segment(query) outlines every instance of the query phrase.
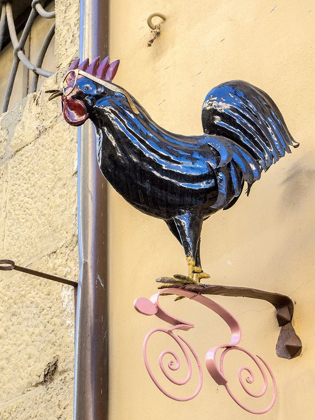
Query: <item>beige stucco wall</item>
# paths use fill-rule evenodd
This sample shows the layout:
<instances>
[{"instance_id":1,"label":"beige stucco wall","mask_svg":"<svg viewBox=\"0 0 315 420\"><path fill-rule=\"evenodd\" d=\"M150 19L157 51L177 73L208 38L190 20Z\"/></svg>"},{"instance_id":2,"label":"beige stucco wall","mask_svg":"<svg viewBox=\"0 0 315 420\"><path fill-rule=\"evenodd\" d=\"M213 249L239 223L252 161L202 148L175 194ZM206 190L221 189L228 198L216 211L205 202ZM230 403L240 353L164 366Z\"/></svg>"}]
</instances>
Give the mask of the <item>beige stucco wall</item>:
<instances>
[{"instance_id":1,"label":"beige stucco wall","mask_svg":"<svg viewBox=\"0 0 315 420\"><path fill-rule=\"evenodd\" d=\"M274 0L240 1L202 0L196 2L156 0L134 1L114 0L111 9L111 59L121 58L121 66L115 81L133 94L160 125L177 133L198 134L202 132L200 118L201 106L206 93L219 83L234 79L243 79L265 90L275 101L281 110L294 137L301 143L300 147L271 168L253 188L249 197L243 196L231 210L219 213L205 223L202 236L202 258L204 269L211 274L211 283L260 288L289 295L296 303L294 325L303 342L303 354L292 361L276 358L275 347L279 331L273 308L267 303L238 298L214 298L234 314L243 328L243 346L268 361L276 377L279 395L275 407L263 418L270 420L313 418L314 406L315 343L314 326L315 315L314 252L315 223L314 218L315 191L314 182L315 153L314 122L315 103L314 80L314 5L312 0ZM175 303L171 297L163 299L169 311L195 324L195 330L181 334L195 347L203 365L205 377L202 392L192 402L180 403L167 399L148 378L142 359L142 342L149 329L167 326L159 320L139 315L133 308L133 300L139 296L150 296L157 290L154 281L157 277L187 271L183 251L162 221L148 217L136 211L111 189L110 194L110 357L110 419L190 420L195 419L248 419L253 417L233 403L223 387L218 387L206 372L203 360L209 347L229 341L229 333L223 322L209 311L186 300ZM150 33L145 18L155 10L165 13L168 19L162 26L160 38L149 48L145 47ZM161 352L169 347L169 341L161 336L155 344ZM235 354L232 365L238 368L244 360ZM237 374L234 370L230 377L232 382ZM254 402L252 407L264 407Z\"/></svg>"},{"instance_id":2,"label":"beige stucco wall","mask_svg":"<svg viewBox=\"0 0 315 420\"><path fill-rule=\"evenodd\" d=\"M18 103L8 112L0 115L0 258L10 258L20 265L68 278L78 279L77 228L77 156L76 130L64 123L60 110L60 101L47 102L46 89L52 89L60 84L61 71L45 81L39 92L30 95ZM0 273L0 420L54 420L59 419L68 420L72 418L73 385L74 319L73 288L67 286L15 272ZM79 1L56 0L57 24L55 43L55 61L50 57L44 63L47 69L64 68L78 52L78 42L71 42L78 39ZM67 34L69 42L65 42L65 29L60 22L67 22ZM32 47L33 56L40 45L33 40ZM46 21L36 23L45 29Z\"/></svg>"}]
</instances>

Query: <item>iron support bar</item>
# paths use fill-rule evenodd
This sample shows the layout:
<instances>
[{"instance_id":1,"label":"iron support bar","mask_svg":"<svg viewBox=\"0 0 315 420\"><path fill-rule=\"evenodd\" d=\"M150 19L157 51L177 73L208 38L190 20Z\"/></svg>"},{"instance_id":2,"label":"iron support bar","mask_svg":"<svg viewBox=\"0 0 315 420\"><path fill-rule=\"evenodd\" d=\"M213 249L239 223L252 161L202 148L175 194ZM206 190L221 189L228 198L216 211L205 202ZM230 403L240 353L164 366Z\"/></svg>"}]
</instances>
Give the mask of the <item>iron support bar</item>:
<instances>
[{"instance_id":1,"label":"iron support bar","mask_svg":"<svg viewBox=\"0 0 315 420\"><path fill-rule=\"evenodd\" d=\"M78 164L79 189L78 196L79 251L80 276L78 286L75 349L75 365L74 420L103 420L108 419L108 311L107 278L107 204L106 192L107 185L98 168L96 152L96 137L91 122L80 128L78 142L79 151ZM80 17L80 59L89 58L108 55L108 0L82 0L81 4Z\"/></svg>"}]
</instances>

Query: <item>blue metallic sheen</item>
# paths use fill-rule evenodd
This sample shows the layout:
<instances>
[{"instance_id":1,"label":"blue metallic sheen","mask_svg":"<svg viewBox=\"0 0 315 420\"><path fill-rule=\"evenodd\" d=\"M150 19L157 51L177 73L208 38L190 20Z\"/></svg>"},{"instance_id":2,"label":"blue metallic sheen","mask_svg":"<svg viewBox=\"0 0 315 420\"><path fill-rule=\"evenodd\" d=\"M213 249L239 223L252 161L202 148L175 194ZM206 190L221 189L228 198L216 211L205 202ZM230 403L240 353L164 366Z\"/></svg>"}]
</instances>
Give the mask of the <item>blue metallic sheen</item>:
<instances>
[{"instance_id":1,"label":"blue metallic sheen","mask_svg":"<svg viewBox=\"0 0 315 420\"><path fill-rule=\"evenodd\" d=\"M206 97L202 109L202 122L204 134L200 136L185 136L171 133L158 126L136 100L130 95L140 114L135 114L131 109L125 96L119 92L115 92L84 78L78 79L73 98L83 101L91 119L95 126L98 138L98 164L103 175L126 200L140 211L165 220L172 232L184 247L186 257L194 258L197 266L201 267L199 251L200 245L200 235L203 221L220 209L227 209L234 205L241 194L245 181L248 185L248 193L253 183L260 179L261 173L279 160L286 152L290 153L290 146L298 146L289 132L278 108L269 96L261 90L243 81L234 81L222 84L210 91Z\"/></svg>"}]
</instances>

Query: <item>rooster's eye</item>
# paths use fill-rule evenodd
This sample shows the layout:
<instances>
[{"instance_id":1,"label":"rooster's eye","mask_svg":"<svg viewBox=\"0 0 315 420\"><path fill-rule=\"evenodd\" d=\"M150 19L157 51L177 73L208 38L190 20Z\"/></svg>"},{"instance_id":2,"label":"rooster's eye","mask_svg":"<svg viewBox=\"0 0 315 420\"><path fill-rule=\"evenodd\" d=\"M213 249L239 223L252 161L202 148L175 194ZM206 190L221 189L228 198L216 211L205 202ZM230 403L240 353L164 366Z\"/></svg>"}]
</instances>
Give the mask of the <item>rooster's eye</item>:
<instances>
[{"instance_id":1,"label":"rooster's eye","mask_svg":"<svg viewBox=\"0 0 315 420\"><path fill-rule=\"evenodd\" d=\"M87 86L83 86L82 90L84 91L88 91L89 89L90 88L86 85Z\"/></svg>"}]
</instances>

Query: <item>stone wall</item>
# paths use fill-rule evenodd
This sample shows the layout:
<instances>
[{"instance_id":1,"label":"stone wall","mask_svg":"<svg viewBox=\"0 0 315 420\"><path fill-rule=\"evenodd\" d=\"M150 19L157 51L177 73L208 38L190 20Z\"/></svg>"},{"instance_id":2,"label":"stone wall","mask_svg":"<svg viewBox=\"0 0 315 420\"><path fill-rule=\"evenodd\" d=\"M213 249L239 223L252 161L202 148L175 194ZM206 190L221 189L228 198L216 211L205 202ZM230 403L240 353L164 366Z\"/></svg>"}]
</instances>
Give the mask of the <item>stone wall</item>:
<instances>
[{"instance_id":1,"label":"stone wall","mask_svg":"<svg viewBox=\"0 0 315 420\"><path fill-rule=\"evenodd\" d=\"M48 102L45 90L57 87L67 65L78 54L79 38L79 1L58 0L56 4L57 23L55 45L56 67L60 69L55 75L45 81L39 92L29 95L8 112L0 115L0 257L14 260L16 264L59 276L76 280L78 276L77 227L77 130L64 122L60 110L60 100ZM17 272L0 273L0 420L54 420L59 419L68 420L72 418L74 334L74 311L73 288Z\"/></svg>"}]
</instances>

